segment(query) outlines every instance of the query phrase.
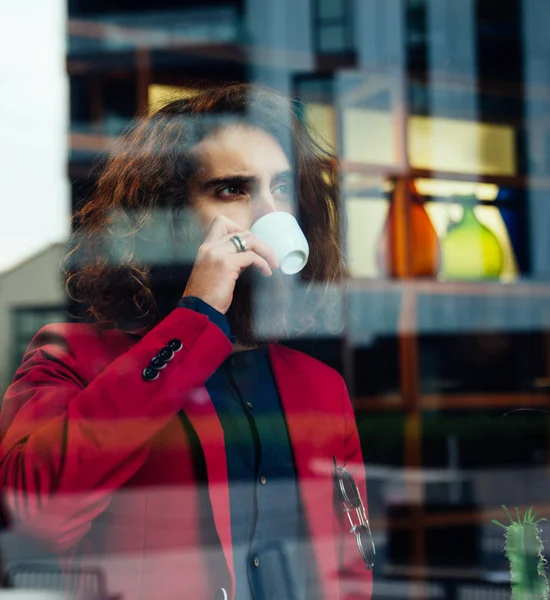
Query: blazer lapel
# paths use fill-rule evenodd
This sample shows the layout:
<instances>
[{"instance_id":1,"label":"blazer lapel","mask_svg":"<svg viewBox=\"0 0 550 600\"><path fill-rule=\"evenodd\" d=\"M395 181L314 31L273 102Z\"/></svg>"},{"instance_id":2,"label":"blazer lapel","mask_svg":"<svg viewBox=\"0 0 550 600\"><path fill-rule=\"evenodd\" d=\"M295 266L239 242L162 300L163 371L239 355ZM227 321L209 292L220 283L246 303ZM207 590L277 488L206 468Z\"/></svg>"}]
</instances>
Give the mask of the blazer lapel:
<instances>
[{"instance_id":1,"label":"blazer lapel","mask_svg":"<svg viewBox=\"0 0 550 600\"><path fill-rule=\"evenodd\" d=\"M232 590L234 594L235 582L232 546L230 504L226 455L223 430L215 409L206 388L202 387L195 390L184 407L184 411L199 439L204 455L207 473L208 487L215 525L231 577Z\"/></svg>"},{"instance_id":2,"label":"blazer lapel","mask_svg":"<svg viewBox=\"0 0 550 600\"><path fill-rule=\"evenodd\" d=\"M284 347L272 343L270 347L270 357L286 420L297 471L299 488L305 512L315 556L318 576L321 581L324 597L332 597L330 588L334 585L337 568L333 525L334 485L331 464L332 457L326 456L330 445L331 433L328 429L331 420L316 407L315 393L310 380L316 373L296 370L296 363L287 355Z\"/></svg>"},{"instance_id":3,"label":"blazer lapel","mask_svg":"<svg viewBox=\"0 0 550 600\"><path fill-rule=\"evenodd\" d=\"M317 408L314 387L310 384L315 372L297 371L295 362L286 354L286 348L272 343L268 350L287 425L297 471L298 483L314 553L318 577L324 594L319 597L330 597L336 581L337 566L333 524L334 485L331 464L332 457L327 455L332 435L329 416ZM185 405L184 410L200 441L206 464L209 494L215 524L230 574L233 593L235 589L228 479L223 429L207 390L203 387L196 390Z\"/></svg>"}]
</instances>

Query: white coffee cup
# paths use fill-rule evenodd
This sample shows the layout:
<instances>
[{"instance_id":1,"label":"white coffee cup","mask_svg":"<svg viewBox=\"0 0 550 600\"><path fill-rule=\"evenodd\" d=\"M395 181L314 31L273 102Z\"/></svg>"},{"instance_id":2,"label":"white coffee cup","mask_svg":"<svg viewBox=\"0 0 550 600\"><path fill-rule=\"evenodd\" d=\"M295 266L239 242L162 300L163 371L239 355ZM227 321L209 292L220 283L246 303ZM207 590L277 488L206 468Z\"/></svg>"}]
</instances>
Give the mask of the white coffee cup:
<instances>
[{"instance_id":1,"label":"white coffee cup","mask_svg":"<svg viewBox=\"0 0 550 600\"><path fill-rule=\"evenodd\" d=\"M288 275L296 274L302 270L307 263L309 255L309 245L303 232L294 216L287 212L271 212L262 217L252 225L250 231L272 247L279 261L281 272Z\"/></svg>"}]
</instances>

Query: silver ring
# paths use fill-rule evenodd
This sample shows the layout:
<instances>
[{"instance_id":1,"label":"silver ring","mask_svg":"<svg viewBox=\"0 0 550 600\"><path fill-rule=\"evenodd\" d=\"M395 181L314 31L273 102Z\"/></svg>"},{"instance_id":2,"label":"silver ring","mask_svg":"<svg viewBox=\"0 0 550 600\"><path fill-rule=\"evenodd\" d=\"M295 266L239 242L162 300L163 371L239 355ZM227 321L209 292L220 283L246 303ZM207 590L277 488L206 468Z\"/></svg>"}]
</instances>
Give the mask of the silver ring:
<instances>
[{"instance_id":1,"label":"silver ring","mask_svg":"<svg viewBox=\"0 0 550 600\"><path fill-rule=\"evenodd\" d=\"M240 236L236 234L237 235L234 235L230 238L237 250L237 252L246 252L248 248L246 241Z\"/></svg>"}]
</instances>

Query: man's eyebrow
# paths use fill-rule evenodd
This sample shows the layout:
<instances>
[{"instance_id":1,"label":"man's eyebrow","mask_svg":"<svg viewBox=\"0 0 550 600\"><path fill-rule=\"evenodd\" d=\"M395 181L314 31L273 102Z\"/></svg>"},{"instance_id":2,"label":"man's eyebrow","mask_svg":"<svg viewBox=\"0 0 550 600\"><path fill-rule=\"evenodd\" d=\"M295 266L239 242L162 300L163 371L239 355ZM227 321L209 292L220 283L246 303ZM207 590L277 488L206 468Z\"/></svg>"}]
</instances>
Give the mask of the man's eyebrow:
<instances>
[{"instance_id":1,"label":"man's eyebrow","mask_svg":"<svg viewBox=\"0 0 550 600\"><path fill-rule=\"evenodd\" d=\"M210 179L201 186L206 190L210 189L214 187L226 185L236 185L234 186L249 184L258 182L258 178L256 176L242 175L229 175L217 177Z\"/></svg>"},{"instance_id":2,"label":"man's eyebrow","mask_svg":"<svg viewBox=\"0 0 550 600\"><path fill-rule=\"evenodd\" d=\"M293 173L291 169L286 169L286 170L276 173L274 177L273 176L273 180L288 179L292 178L293 177Z\"/></svg>"},{"instance_id":3,"label":"man's eyebrow","mask_svg":"<svg viewBox=\"0 0 550 600\"><path fill-rule=\"evenodd\" d=\"M253 175L236 174L234 175L228 175L212 178L203 183L202 186L204 190L208 190L214 187L231 185L235 186L251 184L256 184L259 182L259 178ZM286 169L288 170L281 171L275 174L272 181L292 178L293 174L292 169Z\"/></svg>"}]
</instances>

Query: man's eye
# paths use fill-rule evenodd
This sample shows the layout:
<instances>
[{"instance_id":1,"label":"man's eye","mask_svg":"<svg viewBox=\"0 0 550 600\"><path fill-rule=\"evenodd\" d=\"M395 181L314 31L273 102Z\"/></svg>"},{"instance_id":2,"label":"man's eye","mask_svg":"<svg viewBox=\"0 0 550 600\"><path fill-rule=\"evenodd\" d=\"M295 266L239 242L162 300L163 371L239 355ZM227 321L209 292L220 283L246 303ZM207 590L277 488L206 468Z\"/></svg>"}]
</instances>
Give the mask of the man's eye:
<instances>
[{"instance_id":1,"label":"man's eye","mask_svg":"<svg viewBox=\"0 0 550 600\"><path fill-rule=\"evenodd\" d=\"M240 187L232 185L227 185L229 186L225 186L218 191L219 195L223 197L226 197L242 195L244 193L242 189Z\"/></svg>"},{"instance_id":2,"label":"man's eye","mask_svg":"<svg viewBox=\"0 0 550 600\"><path fill-rule=\"evenodd\" d=\"M291 195L292 191L291 190L291 186L288 184L281 184L276 187L273 191L274 194L289 195Z\"/></svg>"}]
</instances>

